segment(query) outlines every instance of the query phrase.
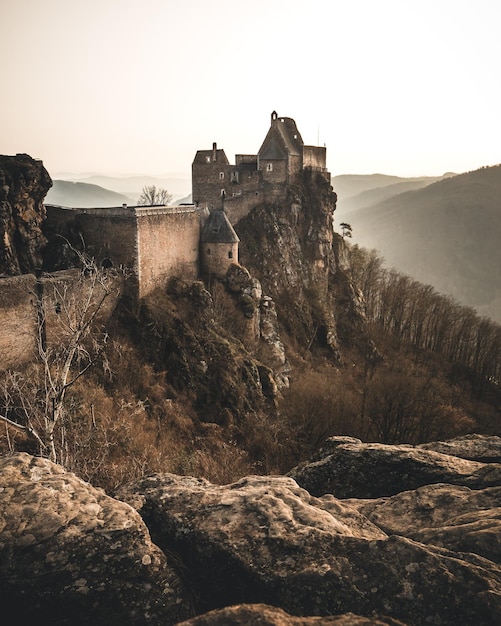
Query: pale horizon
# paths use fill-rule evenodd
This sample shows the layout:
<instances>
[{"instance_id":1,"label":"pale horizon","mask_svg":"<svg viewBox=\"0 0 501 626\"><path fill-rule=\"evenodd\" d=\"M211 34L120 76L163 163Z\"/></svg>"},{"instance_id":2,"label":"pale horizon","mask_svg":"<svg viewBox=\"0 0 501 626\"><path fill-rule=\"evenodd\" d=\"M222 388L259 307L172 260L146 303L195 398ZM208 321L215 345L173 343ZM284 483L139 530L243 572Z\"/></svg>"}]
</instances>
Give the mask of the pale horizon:
<instances>
[{"instance_id":1,"label":"pale horizon","mask_svg":"<svg viewBox=\"0 0 501 626\"><path fill-rule=\"evenodd\" d=\"M53 178L66 174L84 175L190 177L193 158L198 149L209 149L215 141L232 163L237 153L256 153L269 127L271 111L294 118L306 144L327 145L327 164L332 175L381 173L398 176L440 176L447 172L459 173L501 163L501 85L499 77L501 6L495 0L460 1L444 0L399 2L395 0L312 1L259 0L241 7L228 0L171 2L147 0L138 5L117 0L3 0L0 43L3 92L0 107L0 154L27 153L42 160Z\"/></svg>"}]
</instances>

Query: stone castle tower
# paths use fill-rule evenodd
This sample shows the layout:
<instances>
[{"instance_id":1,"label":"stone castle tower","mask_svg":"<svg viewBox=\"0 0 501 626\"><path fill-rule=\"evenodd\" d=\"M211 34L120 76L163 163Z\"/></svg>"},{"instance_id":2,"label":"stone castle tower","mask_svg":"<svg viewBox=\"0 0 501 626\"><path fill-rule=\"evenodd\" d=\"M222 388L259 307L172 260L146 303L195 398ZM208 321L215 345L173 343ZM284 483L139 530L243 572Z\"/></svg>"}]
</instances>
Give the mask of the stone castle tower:
<instances>
[{"instance_id":1,"label":"stone castle tower","mask_svg":"<svg viewBox=\"0 0 501 626\"><path fill-rule=\"evenodd\" d=\"M234 166L230 163L223 150L214 143L211 150L197 150L192 166L192 194L194 205L211 209L221 206L221 198L224 194L226 212L233 225L257 205L263 202L273 202L283 197L287 185L298 183L304 171L317 172L330 182L330 175L326 166L326 148L305 145L294 120L287 117L280 117L273 110L269 130L257 154L236 154Z\"/></svg>"}]
</instances>

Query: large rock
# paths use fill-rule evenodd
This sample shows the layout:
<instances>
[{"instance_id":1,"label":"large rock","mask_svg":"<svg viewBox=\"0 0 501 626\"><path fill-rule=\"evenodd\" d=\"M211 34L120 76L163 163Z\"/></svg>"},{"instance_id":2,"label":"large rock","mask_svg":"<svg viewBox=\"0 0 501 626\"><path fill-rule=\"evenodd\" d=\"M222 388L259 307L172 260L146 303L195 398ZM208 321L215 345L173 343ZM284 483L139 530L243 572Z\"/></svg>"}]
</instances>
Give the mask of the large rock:
<instances>
[{"instance_id":1,"label":"large rock","mask_svg":"<svg viewBox=\"0 0 501 626\"><path fill-rule=\"evenodd\" d=\"M0 275L10 276L35 272L42 267L42 250L46 241L41 229L45 214L43 201L53 182L41 161L35 160L24 153L13 156L0 155Z\"/></svg>"},{"instance_id":2,"label":"large rock","mask_svg":"<svg viewBox=\"0 0 501 626\"><path fill-rule=\"evenodd\" d=\"M144 479L121 495L140 510L157 545L175 553L185 569L197 596L197 612L202 613L219 607L245 603L272 604L294 615L324 616L351 612L367 616L387 615L411 624L501 623L501 570L495 563L472 554L459 555L437 547L424 545L402 537L389 537L348 505L330 495L320 498L313 497L287 477L248 477L230 485L222 486L210 484L206 480L170 475L158 475Z\"/></svg>"},{"instance_id":3,"label":"large rock","mask_svg":"<svg viewBox=\"0 0 501 626\"><path fill-rule=\"evenodd\" d=\"M370 618L358 616L353 613L328 617L295 617L276 607L262 604L249 605L244 604L212 611L184 622L177 626L310 626L318 626L322 625L331 626L403 626L402 622L387 618Z\"/></svg>"},{"instance_id":4,"label":"large rock","mask_svg":"<svg viewBox=\"0 0 501 626\"><path fill-rule=\"evenodd\" d=\"M345 502L355 507L388 534L397 534L422 542L442 546L458 552L473 552L501 564L501 487L493 487L481 490L472 490L467 487L439 484L422 487L413 491L403 492L388 498L368 500L346 500Z\"/></svg>"},{"instance_id":5,"label":"large rock","mask_svg":"<svg viewBox=\"0 0 501 626\"><path fill-rule=\"evenodd\" d=\"M434 442L418 445L420 449L430 450L463 458L483 462L490 462L501 463L501 437L476 434L470 434L445 441Z\"/></svg>"},{"instance_id":6,"label":"large rock","mask_svg":"<svg viewBox=\"0 0 501 626\"><path fill-rule=\"evenodd\" d=\"M329 492L339 498L377 498L415 489L428 484L443 483L466 486L477 489L493 486L501 485L501 465L481 463L407 445L389 445L373 443L363 443L357 440L347 441L343 438L332 438L320 454L320 459L296 467L288 474L313 495L319 496Z\"/></svg>"},{"instance_id":7,"label":"large rock","mask_svg":"<svg viewBox=\"0 0 501 626\"><path fill-rule=\"evenodd\" d=\"M147 529L136 511L126 504L113 499L48 460L21 454L0 458L0 604L3 617L11 615L12 623L61 624L105 626L134 624L163 625L172 624L193 615L179 579L168 565L164 554L152 543Z\"/></svg>"}]
</instances>

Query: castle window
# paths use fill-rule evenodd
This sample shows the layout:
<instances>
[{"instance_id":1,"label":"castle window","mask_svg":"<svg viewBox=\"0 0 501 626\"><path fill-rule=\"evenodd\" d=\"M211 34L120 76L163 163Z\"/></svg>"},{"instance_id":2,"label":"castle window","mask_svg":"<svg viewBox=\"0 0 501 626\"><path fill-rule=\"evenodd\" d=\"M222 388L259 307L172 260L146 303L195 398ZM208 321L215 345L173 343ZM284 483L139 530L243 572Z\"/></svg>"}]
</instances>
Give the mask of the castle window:
<instances>
[{"instance_id":1,"label":"castle window","mask_svg":"<svg viewBox=\"0 0 501 626\"><path fill-rule=\"evenodd\" d=\"M233 171L231 174L231 182L239 183L239 172L237 171Z\"/></svg>"},{"instance_id":2,"label":"castle window","mask_svg":"<svg viewBox=\"0 0 501 626\"><path fill-rule=\"evenodd\" d=\"M206 158L206 162L209 163L211 162L211 160L210 156L207 156Z\"/></svg>"},{"instance_id":3,"label":"castle window","mask_svg":"<svg viewBox=\"0 0 501 626\"><path fill-rule=\"evenodd\" d=\"M231 249L228 253L228 258L231 259L233 258L233 252Z\"/></svg>"},{"instance_id":4,"label":"castle window","mask_svg":"<svg viewBox=\"0 0 501 626\"><path fill-rule=\"evenodd\" d=\"M211 253L211 252L210 248L207 248L207 255L210 255Z\"/></svg>"},{"instance_id":5,"label":"castle window","mask_svg":"<svg viewBox=\"0 0 501 626\"><path fill-rule=\"evenodd\" d=\"M219 174L219 178L222 179L224 179L224 172L220 172Z\"/></svg>"},{"instance_id":6,"label":"castle window","mask_svg":"<svg viewBox=\"0 0 501 626\"><path fill-rule=\"evenodd\" d=\"M268 171L272 171L273 169L273 165L272 163L268 163L266 169Z\"/></svg>"}]
</instances>

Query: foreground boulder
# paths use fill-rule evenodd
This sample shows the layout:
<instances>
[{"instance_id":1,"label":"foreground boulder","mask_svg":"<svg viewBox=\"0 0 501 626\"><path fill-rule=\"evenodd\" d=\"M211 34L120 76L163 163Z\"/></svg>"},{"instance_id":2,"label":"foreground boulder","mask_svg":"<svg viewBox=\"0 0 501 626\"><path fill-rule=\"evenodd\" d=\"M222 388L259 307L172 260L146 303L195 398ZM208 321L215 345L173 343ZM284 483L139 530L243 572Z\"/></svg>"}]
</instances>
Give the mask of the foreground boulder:
<instances>
[{"instance_id":1,"label":"foreground boulder","mask_svg":"<svg viewBox=\"0 0 501 626\"><path fill-rule=\"evenodd\" d=\"M165 555L152 543L148 531L136 511L126 504L113 499L49 461L22 453L0 459L0 605L3 616L12 616L12 623L61 624L102 626L136 624L162 625L172 624L192 615L182 585L167 563Z\"/></svg>"},{"instance_id":2,"label":"foreground boulder","mask_svg":"<svg viewBox=\"0 0 501 626\"><path fill-rule=\"evenodd\" d=\"M477 489L501 485L501 464L483 463L408 445L388 445L376 443L363 443L357 439L331 438L319 454L318 459L294 468L289 474L301 486L317 497L329 492L339 498L377 498L415 489L428 484L443 483L466 486Z\"/></svg>"},{"instance_id":3,"label":"foreground boulder","mask_svg":"<svg viewBox=\"0 0 501 626\"><path fill-rule=\"evenodd\" d=\"M248 603L272 604L293 615L323 616L353 613L370 617L386 615L409 624L501 624L501 569L493 562L473 554L458 554L433 546L427 546L402 537L389 537L352 507L330 495L314 498L288 477L248 477L230 485L214 485L204 480L167 474L148 477L121 494L140 511L156 543L176 556L183 566L197 595L197 614L220 607Z\"/></svg>"},{"instance_id":4,"label":"foreground boulder","mask_svg":"<svg viewBox=\"0 0 501 626\"><path fill-rule=\"evenodd\" d=\"M356 508L387 533L401 535L425 543L429 543L447 548L459 552L473 552L501 564L501 487L493 487L482 490L472 490L466 487L441 484L435 484L422 487L413 491L403 492L388 498L365 500L348 500L344 501Z\"/></svg>"},{"instance_id":5,"label":"foreground boulder","mask_svg":"<svg viewBox=\"0 0 501 626\"><path fill-rule=\"evenodd\" d=\"M295 617L276 607L262 604L250 605L246 604L215 610L184 622L178 626L247 626L251 625L258 626L318 626L322 625L331 626L404 626L402 622L387 618L369 618L355 615L351 613L338 616L322 617Z\"/></svg>"}]
</instances>

